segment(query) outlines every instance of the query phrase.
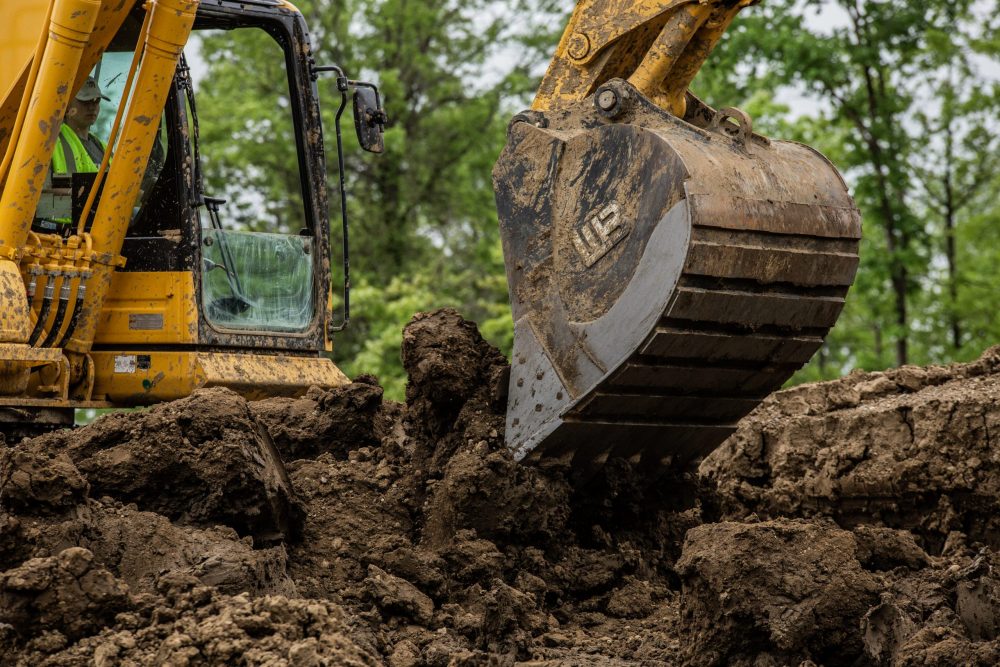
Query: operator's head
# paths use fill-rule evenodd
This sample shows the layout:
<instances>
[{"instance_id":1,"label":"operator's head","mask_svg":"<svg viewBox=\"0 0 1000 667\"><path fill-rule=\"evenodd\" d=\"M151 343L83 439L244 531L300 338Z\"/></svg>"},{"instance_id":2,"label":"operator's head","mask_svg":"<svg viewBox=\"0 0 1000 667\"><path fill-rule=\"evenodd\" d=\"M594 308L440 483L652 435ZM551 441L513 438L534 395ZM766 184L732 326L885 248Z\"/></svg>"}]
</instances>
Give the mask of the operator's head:
<instances>
[{"instance_id":1,"label":"operator's head","mask_svg":"<svg viewBox=\"0 0 1000 667\"><path fill-rule=\"evenodd\" d=\"M89 77L69 105L66 116L68 121L88 127L95 123L100 111L100 104L102 100L109 101L109 98L104 95L93 77Z\"/></svg>"}]
</instances>

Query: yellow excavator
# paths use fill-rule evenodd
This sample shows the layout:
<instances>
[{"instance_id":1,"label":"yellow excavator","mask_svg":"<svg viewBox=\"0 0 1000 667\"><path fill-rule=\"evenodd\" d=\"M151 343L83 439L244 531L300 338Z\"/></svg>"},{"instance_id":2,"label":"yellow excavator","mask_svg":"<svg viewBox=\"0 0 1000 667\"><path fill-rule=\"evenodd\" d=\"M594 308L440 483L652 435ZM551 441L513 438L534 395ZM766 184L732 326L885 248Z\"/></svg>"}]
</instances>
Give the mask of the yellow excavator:
<instances>
[{"instance_id":1,"label":"yellow excavator","mask_svg":"<svg viewBox=\"0 0 1000 667\"><path fill-rule=\"evenodd\" d=\"M311 386L332 387L349 381L328 357L332 337L349 317L347 222L340 118L351 105L361 148L380 153L387 120L376 85L350 79L340 67L315 63L303 15L285 0L7 0L0 60L0 135L0 428L10 435L69 425L76 409L146 405L187 395L199 387L226 386L251 398L302 393ZM731 22L753 0L579 0L531 109L515 116L493 174L515 326L506 438L516 457L529 461L555 457L589 470L616 456L654 467L697 459L723 442L741 418L810 359L835 323L857 268L861 218L839 173L823 156L801 144L773 141L754 132L751 117L737 109L713 110L688 91L689 85ZM273 228L234 223L266 205L262 201L227 202L206 191L193 77L183 52L198 31L256 35L269 44L282 71L274 102L289 120L284 134L267 127L269 139L296 153L295 210L282 212ZM326 154L320 110L323 77L339 106L335 128L343 231L344 313L334 315ZM108 97L117 111L96 140L104 150L89 171L53 165L77 101Z\"/></svg>"}]
</instances>

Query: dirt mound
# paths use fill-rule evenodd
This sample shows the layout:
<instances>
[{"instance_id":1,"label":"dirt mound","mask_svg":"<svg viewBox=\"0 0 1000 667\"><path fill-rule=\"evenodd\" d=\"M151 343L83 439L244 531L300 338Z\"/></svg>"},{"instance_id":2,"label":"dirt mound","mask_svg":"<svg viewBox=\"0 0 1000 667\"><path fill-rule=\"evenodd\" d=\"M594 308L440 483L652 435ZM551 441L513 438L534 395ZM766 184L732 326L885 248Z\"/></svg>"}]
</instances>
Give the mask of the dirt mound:
<instances>
[{"instance_id":1,"label":"dirt mound","mask_svg":"<svg viewBox=\"0 0 1000 667\"><path fill-rule=\"evenodd\" d=\"M1000 393L1000 351L991 351L973 365L852 375L837 382L799 388L771 397L701 469L650 476L618 459L581 487L561 467L530 468L516 464L503 448L507 362L456 311L444 310L416 316L404 333L402 357L410 379L405 406L387 401L374 378L297 398L248 403L229 391L213 390L144 412L110 415L87 427L0 449L0 663L29 665L218 664L447 666L476 665L902 665L997 664L1000 627L1000 573L996 570L997 456L992 442ZM79 583L89 576L100 585L92 590Z\"/></svg>"},{"instance_id":2,"label":"dirt mound","mask_svg":"<svg viewBox=\"0 0 1000 667\"><path fill-rule=\"evenodd\" d=\"M22 577L16 582L24 589L22 570L38 579L55 570L62 578L48 577L46 590L39 593L33 579L29 591L36 608L20 615L29 626L21 629L35 636L16 653L10 653L11 643L0 642L0 656L5 664L113 667L117 665L346 665L361 667L381 665L368 632L354 625L342 608L325 601L291 599L281 596L225 596L189 577L176 575L162 579L157 594L127 599L127 588L101 569L74 576L81 562L88 563L89 552L77 548L63 553L56 559L31 560L13 573ZM0 577L0 599L7 603L12 572ZM74 642L79 631L97 628L101 620L108 623L101 631ZM86 626L72 618L89 619Z\"/></svg>"},{"instance_id":3,"label":"dirt mound","mask_svg":"<svg viewBox=\"0 0 1000 667\"><path fill-rule=\"evenodd\" d=\"M810 659L824 665L854 665L862 651L862 640L856 630L868 609L877 601L878 584L873 576L864 570L857 558L857 543L852 533L834 527L799 521L780 520L761 523L723 523L702 525L689 531L677 569L682 581L681 632L686 639L685 657L690 664L719 665L754 665L763 653L779 664L797 664Z\"/></svg>"},{"instance_id":4,"label":"dirt mound","mask_svg":"<svg viewBox=\"0 0 1000 667\"><path fill-rule=\"evenodd\" d=\"M51 476L60 480L58 488L69 488L75 480L62 478L67 455L89 483L92 497L108 496L186 524L204 526L222 524L260 540L273 541L295 537L300 527L302 511L291 487L281 459L268 433L242 398L228 389L197 390L192 396L142 412L111 414L84 428L59 431L17 446L17 457L22 451L33 457L51 457ZM53 495L53 482L46 480L46 495ZM7 494L6 486L0 488L0 495ZM36 486L31 476L32 494Z\"/></svg>"},{"instance_id":5,"label":"dirt mound","mask_svg":"<svg viewBox=\"0 0 1000 667\"><path fill-rule=\"evenodd\" d=\"M853 374L836 382L806 386L774 395L740 425L738 432L702 465L702 472L718 485L725 518L740 518L752 512L762 516L829 516L845 527L867 523L911 530L931 553L940 553L951 533L958 532L996 548L1000 547L1000 459L997 455L996 434L1000 433L1000 348L993 348L974 364L923 369L909 367L885 373Z\"/></svg>"}]
</instances>

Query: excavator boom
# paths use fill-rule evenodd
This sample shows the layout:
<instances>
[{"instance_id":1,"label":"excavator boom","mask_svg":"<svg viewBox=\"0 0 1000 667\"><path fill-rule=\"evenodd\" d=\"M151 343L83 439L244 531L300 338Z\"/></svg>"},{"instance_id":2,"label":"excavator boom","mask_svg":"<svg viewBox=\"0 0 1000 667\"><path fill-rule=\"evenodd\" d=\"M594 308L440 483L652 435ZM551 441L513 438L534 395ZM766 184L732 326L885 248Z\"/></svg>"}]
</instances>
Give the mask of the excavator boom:
<instances>
[{"instance_id":1,"label":"excavator boom","mask_svg":"<svg viewBox=\"0 0 1000 667\"><path fill-rule=\"evenodd\" d=\"M748 0L581 0L572 17L530 111L518 115L511 124L507 144L494 169L494 181L515 325L506 438L516 456L531 461L556 458L570 463L583 478L612 458L630 459L649 471L689 463L711 452L735 430L736 423L812 357L839 316L858 267L860 215L836 169L817 151L796 143L772 141L753 132L752 118L738 109L713 110L690 93L687 88L719 38Z\"/></svg>"}]
</instances>

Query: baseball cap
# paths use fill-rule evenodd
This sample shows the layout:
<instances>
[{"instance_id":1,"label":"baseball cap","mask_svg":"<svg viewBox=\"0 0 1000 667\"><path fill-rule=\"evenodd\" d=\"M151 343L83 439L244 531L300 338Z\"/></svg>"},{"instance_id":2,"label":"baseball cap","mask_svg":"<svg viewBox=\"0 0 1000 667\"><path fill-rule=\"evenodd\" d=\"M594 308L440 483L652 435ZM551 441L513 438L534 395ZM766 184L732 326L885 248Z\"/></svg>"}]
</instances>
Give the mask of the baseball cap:
<instances>
[{"instance_id":1,"label":"baseball cap","mask_svg":"<svg viewBox=\"0 0 1000 667\"><path fill-rule=\"evenodd\" d=\"M89 77L83 85L81 89L76 96L76 100L83 102L89 102L98 99L102 99L106 101L110 101L108 97L103 94L96 81L93 77Z\"/></svg>"}]
</instances>

